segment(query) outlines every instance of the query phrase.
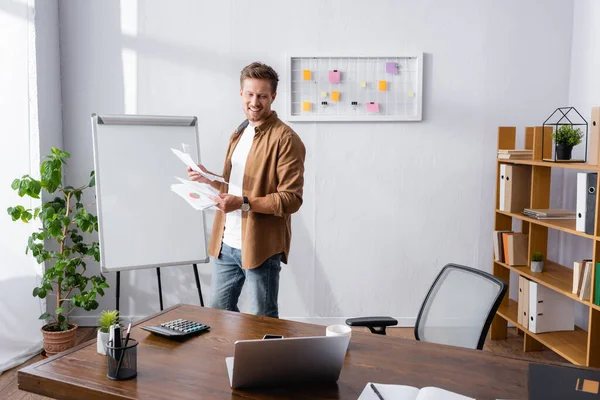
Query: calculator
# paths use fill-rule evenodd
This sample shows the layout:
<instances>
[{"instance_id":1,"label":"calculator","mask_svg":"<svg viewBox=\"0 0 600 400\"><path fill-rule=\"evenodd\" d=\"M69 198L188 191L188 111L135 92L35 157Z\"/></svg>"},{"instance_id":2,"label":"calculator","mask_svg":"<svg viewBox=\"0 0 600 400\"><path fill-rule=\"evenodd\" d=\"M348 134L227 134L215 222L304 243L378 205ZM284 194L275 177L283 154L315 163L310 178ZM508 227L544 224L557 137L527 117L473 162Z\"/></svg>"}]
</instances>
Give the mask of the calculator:
<instances>
[{"instance_id":1,"label":"calculator","mask_svg":"<svg viewBox=\"0 0 600 400\"><path fill-rule=\"evenodd\" d=\"M145 330L165 337L174 338L184 338L210 329L210 327L206 325L197 322L184 319L179 319L152 326L142 326L141 328Z\"/></svg>"}]
</instances>

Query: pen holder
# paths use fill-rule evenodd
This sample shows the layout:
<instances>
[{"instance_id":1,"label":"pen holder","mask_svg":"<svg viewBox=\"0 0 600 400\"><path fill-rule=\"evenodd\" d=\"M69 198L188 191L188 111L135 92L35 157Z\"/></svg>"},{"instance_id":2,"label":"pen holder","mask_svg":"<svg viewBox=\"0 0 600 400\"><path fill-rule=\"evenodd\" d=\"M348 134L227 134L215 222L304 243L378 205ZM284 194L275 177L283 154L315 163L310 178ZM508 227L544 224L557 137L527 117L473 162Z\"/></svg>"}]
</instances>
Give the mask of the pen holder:
<instances>
[{"instance_id":1,"label":"pen holder","mask_svg":"<svg viewBox=\"0 0 600 400\"><path fill-rule=\"evenodd\" d=\"M126 346L114 347L112 339L108 342L106 347L107 363L107 375L110 380L124 380L131 379L137 376L137 351L138 341L134 339L130 338Z\"/></svg>"}]
</instances>

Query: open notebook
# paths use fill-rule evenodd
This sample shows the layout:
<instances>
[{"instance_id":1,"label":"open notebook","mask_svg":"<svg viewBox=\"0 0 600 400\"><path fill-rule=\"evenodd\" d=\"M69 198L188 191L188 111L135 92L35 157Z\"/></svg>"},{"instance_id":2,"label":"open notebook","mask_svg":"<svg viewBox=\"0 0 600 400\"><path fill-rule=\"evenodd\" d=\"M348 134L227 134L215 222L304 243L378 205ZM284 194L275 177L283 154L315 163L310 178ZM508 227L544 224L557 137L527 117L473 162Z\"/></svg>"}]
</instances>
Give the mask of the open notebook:
<instances>
[{"instance_id":1,"label":"open notebook","mask_svg":"<svg viewBox=\"0 0 600 400\"><path fill-rule=\"evenodd\" d=\"M434 387L426 387L419 389L415 387L403 385L382 384L374 383L382 398L386 400L396 399L397 400L476 400L471 398L442 389ZM378 400L380 399L371 386L369 381L365 387L358 400Z\"/></svg>"}]
</instances>

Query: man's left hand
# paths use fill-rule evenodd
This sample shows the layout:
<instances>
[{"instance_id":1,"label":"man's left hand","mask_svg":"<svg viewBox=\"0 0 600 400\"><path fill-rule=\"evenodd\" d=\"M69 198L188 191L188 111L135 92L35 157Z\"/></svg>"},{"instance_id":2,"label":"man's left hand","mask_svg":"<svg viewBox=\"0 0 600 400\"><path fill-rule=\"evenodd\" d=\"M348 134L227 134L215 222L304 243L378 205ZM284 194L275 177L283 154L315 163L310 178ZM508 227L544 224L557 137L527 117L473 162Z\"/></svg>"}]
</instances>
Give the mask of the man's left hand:
<instances>
[{"instance_id":1,"label":"man's left hand","mask_svg":"<svg viewBox=\"0 0 600 400\"><path fill-rule=\"evenodd\" d=\"M210 197L213 201L217 203L216 207L225 213L228 213L236 210L240 210L243 203L243 198L229 194L222 193L217 197Z\"/></svg>"}]
</instances>

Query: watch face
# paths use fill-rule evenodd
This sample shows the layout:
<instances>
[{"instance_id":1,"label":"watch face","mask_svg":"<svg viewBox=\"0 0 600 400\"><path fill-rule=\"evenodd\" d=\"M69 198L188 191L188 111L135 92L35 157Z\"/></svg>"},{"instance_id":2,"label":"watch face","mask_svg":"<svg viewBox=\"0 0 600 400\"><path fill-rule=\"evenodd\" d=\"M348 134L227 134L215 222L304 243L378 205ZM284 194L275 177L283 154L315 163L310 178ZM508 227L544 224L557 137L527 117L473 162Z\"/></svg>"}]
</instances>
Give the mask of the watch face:
<instances>
[{"instance_id":1,"label":"watch face","mask_svg":"<svg viewBox=\"0 0 600 400\"><path fill-rule=\"evenodd\" d=\"M241 210L245 212L249 211L250 207L251 206L247 203L243 203L241 207Z\"/></svg>"}]
</instances>

